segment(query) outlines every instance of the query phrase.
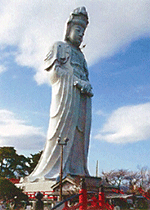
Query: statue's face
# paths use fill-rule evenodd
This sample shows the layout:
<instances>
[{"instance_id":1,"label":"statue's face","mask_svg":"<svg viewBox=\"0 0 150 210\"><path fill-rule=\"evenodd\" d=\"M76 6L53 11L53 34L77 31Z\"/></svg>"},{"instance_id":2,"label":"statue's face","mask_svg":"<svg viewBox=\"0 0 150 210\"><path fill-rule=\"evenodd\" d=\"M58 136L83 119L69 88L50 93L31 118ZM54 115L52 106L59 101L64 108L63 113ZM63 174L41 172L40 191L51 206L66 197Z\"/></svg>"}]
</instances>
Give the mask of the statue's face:
<instances>
[{"instance_id":1,"label":"statue's face","mask_svg":"<svg viewBox=\"0 0 150 210\"><path fill-rule=\"evenodd\" d=\"M79 47L83 39L85 29L81 26L79 25L73 25L71 28L69 35L69 40L74 46Z\"/></svg>"}]
</instances>

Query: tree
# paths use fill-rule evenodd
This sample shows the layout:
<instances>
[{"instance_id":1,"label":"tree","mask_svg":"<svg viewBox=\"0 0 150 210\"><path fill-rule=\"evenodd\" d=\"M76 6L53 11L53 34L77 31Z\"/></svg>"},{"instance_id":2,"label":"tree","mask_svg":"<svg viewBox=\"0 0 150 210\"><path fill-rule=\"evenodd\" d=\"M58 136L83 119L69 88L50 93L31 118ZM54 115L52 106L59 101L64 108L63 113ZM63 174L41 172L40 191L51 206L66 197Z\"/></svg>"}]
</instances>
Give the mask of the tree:
<instances>
[{"instance_id":1,"label":"tree","mask_svg":"<svg viewBox=\"0 0 150 210\"><path fill-rule=\"evenodd\" d=\"M109 172L102 172L102 178L106 180L107 180L108 183L112 185L116 185L118 187L126 187L130 193L138 193L138 188L141 187L142 187L142 189L146 191L149 189L150 189L150 172L147 167L142 167L141 169L140 167L138 171L131 171L124 169L116 170L112 170Z\"/></svg>"},{"instance_id":2,"label":"tree","mask_svg":"<svg viewBox=\"0 0 150 210\"><path fill-rule=\"evenodd\" d=\"M10 178L14 177L14 174L13 173L15 165L16 153L15 149L12 147L1 147L0 150L0 174L2 177L6 177Z\"/></svg>"},{"instance_id":3,"label":"tree","mask_svg":"<svg viewBox=\"0 0 150 210\"><path fill-rule=\"evenodd\" d=\"M31 173L34 169L38 163L39 160L41 156L43 151L39 151L39 152L35 154L31 154L31 156L32 157L28 158L28 162L30 166L28 172Z\"/></svg>"},{"instance_id":4,"label":"tree","mask_svg":"<svg viewBox=\"0 0 150 210\"><path fill-rule=\"evenodd\" d=\"M126 175L128 174L128 170L122 169L118 170L112 170L109 172L102 172L102 175L105 180L107 180L108 183L112 185L117 185L115 186L120 187L123 183L125 180Z\"/></svg>"},{"instance_id":5,"label":"tree","mask_svg":"<svg viewBox=\"0 0 150 210\"><path fill-rule=\"evenodd\" d=\"M140 178L139 179L139 183L140 187L141 187L145 190L146 190L150 189L150 169L149 171L148 167L144 166L146 167L138 167L139 171L138 173Z\"/></svg>"},{"instance_id":6,"label":"tree","mask_svg":"<svg viewBox=\"0 0 150 210\"><path fill-rule=\"evenodd\" d=\"M0 177L13 178L18 178L23 177L30 174L34 169L37 164L42 153L42 151L37 152L39 153L29 155L32 157L26 157L23 155L18 155L14 147L0 147Z\"/></svg>"},{"instance_id":7,"label":"tree","mask_svg":"<svg viewBox=\"0 0 150 210\"><path fill-rule=\"evenodd\" d=\"M15 172L16 176L21 177L23 177L29 174L30 168L29 159L23 155L17 155L16 162Z\"/></svg>"},{"instance_id":8,"label":"tree","mask_svg":"<svg viewBox=\"0 0 150 210\"><path fill-rule=\"evenodd\" d=\"M28 158L22 155L18 155L15 150L14 147L1 147L0 150L0 175L1 177L12 178L16 178L24 176L28 174L29 167L30 167L28 163Z\"/></svg>"},{"instance_id":9,"label":"tree","mask_svg":"<svg viewBox=\"0 0 150 210\"><path fill-rule=\"evenodd\" d=\"M0 180L0 199L5 200L10 200L15 198L16 197L18 201L25 200L29 199L28 198L28 196L23 193L21 189L16 187L13 183L11 183L8 179L4 178L1 177Z\"/></svg>"}]
</instances>

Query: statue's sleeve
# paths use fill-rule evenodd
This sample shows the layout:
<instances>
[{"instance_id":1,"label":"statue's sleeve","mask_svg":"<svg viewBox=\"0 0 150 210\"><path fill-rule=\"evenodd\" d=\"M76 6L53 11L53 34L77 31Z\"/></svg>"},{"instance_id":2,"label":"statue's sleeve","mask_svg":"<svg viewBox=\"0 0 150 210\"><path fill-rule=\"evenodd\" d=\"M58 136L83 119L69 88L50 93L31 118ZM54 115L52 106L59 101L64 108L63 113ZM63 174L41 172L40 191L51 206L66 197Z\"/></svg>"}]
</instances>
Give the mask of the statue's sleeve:
<instances>
[{"instance_id":1,"label":"statue's sleeve","mask_svg":"<svg viewBox=\"0 0 150 210\"><path fill-rule=\"evenodd\" d=\"M68 60L70 56L69 50L70 51L68 44L67 46L66 43L62 42L56 42L52 47L48 54L46 56L45 61L44 59L45 63L45 70L50 71L54 64L59 65L57 66L61 66L61 65L66 63Z\"/></svg>"},{"instance_id":2,"label":"statue's sleeve","mask_svg":"<svg viewBox=\"0 0 150 210\"><path fill-rule=\"evenodd\" d=\"M86 76L86 78L89 82L89 76L87 64L86 60L84 58L84 69Z\"/></svg>"}]
</instances>

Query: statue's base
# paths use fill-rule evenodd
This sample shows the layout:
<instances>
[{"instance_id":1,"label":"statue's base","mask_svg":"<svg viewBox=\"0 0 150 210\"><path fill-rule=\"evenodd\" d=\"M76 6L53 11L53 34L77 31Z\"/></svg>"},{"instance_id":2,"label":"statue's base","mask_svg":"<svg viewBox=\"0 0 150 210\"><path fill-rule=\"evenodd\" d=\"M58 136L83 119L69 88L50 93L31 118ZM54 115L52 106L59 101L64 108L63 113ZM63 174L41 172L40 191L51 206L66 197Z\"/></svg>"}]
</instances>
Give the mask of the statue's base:
<instances>
[{"instance_id":1,"label":"statue's base","mask_svg":"<svg viewBox=\"0 0 150 210\"><path fill-rule=\"evenodd\" d=\"M81 188L82 183L82 179L84 178L84 182L86 186L87 191L98 192L101 185L101 181L103 180L99 177L84 176L76 175L67 175L62 181L62 191L64 196L71 195L78 193ZM56 195L56 196L60 194L60 182L56 182L52 187L53 191L53 194L51 195Z\"/></svg>"},{"instance_id":2,"label":"statue's base","mask_svg":"<svg viewBox=\"0 0 150 210\"><path fill-rule=\"evenodd\" d=\"M30 199L35 198L35 194L38 192L41 192L44 196L43 198L47 200L48 199L53 200L54 198L57 199L60 195L60 188L62 188L62 195L64 199L73 195L78 194L80 189L84 189L85 186L87 190L87 192L92 193L99 193L102 185L104 188L105 193L108 195L112 195L113 193L112 189L114 189L117 187L108 184L107 182L103 180L99 177L84 176L76 175L67 175L62 181L62 183L61 183L55 179L42 180L38 180L34 182L23 182L15 185L23 189L23 191L27 194ZM84 187L83 185L84 182Z\"/></svg>"},{"instance_id":3,"label":"statue's base","mask_svg":"<svg viewBox=\"0 0 150 210\"><path fill-rule=\"evenodd\" d=\"M54 190L51 187L57 182L54 180L39 180L35 182L23 182L15 185L18 187L22 189L23 189L24 192L29 195L29 194L34 195L38 192L41 191L39 192L44 192L45 194L49 194Z\"/></svg>"},{"instance_id":4,"label":"statue's base","mask_svg":"<svg viewBox=\"0 0 150 210\"><path fill-rule=\"evenodd\" d=\"M89 191L98 191L101 184L101 178L88 176L72 175L67 175L62 181L62 190L65 195L68 194L73 194L77 192L78 192L81 187L81 179L84 177L88 192ZM31 195L31 197L35 195L35 193L39 192L39 191L44 193L46 195L59 195L60 187L60 182L59 182L54 179L50 179L46 180L38 180L34 182L24 182L17 184L16 185L16 186L21 188L26 194Z\"/></svg>"}]
</instances>

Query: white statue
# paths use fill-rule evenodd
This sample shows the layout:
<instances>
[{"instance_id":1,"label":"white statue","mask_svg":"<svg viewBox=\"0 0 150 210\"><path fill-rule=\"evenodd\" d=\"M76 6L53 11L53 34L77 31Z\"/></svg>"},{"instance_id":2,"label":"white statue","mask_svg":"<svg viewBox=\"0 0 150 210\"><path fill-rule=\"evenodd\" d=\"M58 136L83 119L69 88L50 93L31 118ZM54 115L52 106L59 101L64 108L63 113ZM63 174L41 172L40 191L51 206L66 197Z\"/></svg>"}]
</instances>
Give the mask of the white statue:
<instances>
[{"instance_id":1,"label":"white statue","mask_svg":"<svg viewBox=\"0 0 150 210\"><path fill-rule=\"evenodd\" d=\"M91 123L91 98L93 95L91 89L92 89L88 79L88 74L87 65L84 56L79 47L82 41L83 35L88 23L88 16L85 8L81 7L74 10L70 17L69 21L67 23L67 30L65 38L65 42L59 42L55 43L45 59L46 69L49 72L50 82L52 86L52 97L50 111L50 119L47 137L47 141L43 153L35 170L30 174L28 178L31 182L37 179L47 179L56 178L59 176L60 166L60 147L58 144L58 137L60 137L62 142L66 138L70 139L64 148L63 165L63 175L71 174L76 175L89 175L87 167L87 160L89 144L89 139Z\"/></svg>"}]
</instances>

